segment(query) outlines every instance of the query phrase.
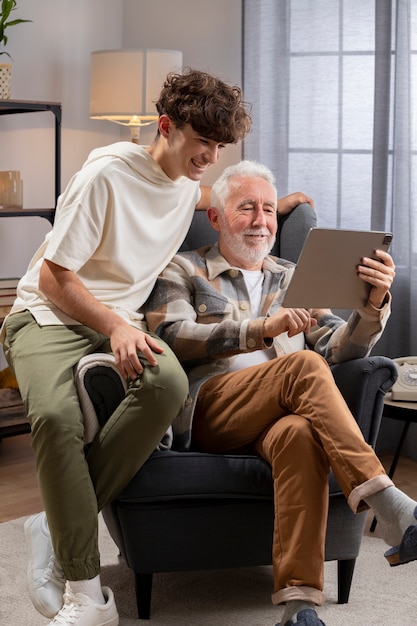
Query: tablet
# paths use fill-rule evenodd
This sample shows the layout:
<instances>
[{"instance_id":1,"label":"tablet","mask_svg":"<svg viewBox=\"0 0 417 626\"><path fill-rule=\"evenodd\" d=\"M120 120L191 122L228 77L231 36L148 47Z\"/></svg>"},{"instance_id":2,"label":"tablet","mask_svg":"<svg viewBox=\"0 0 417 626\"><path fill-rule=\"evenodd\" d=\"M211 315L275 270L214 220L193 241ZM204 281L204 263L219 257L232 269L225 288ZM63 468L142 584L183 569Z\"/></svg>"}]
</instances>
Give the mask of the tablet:
<instances>
[{"instance_id":1,"label":"tablet","mask_svg":"<svg viewBox=\"0 0 417 626\"><path fill-rule=\"evenodd\" d=\"M360 279L357 275L357 267L364 256L375 258L375 249L388 251L393 236L390 232L344 230L338 229L314 228L309 231L292 278L283 301L283 306L291 308L317 308L350 309L361 308L366 304L371 286Z\"/></svg>"}]
</instances>

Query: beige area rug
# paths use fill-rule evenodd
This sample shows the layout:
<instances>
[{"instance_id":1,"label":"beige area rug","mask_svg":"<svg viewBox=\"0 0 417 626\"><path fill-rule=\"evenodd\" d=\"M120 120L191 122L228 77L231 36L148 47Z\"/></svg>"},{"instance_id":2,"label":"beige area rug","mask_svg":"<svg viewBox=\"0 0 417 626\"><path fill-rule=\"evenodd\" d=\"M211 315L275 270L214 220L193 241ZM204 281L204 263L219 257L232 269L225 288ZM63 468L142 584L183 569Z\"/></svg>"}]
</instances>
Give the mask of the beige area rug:
<instances>
[{"instance_id":1,"label":"beige area rug","mask_svg":"<svg viewBox=\"0 0 417 626\"><path fill-rule=\"evenodd\" d=\"M148 623L153 626L275 626L284 609L270 605L272 571L271 567L247 568L235 570L161 574L154 575L152 614L150 622L137 620L132 571L119 561L117 548L110 538L104 523L100 519L100 541L102 561L102 583L113 588L120 616L120 626L137 626ZM417 622L417 562L397 568L390 568L382 556L386 547L381 539L365 536L355 570L350 601L345 605L337 605L336 563L326 563L326 601L319 614L327 626L367 625L384 626L415 626ZM27 556L23 530L24 517L0 525L0 626L43 626L49 622L34 610L26 591L26 572Z\"/></svg>"}]
</instances>

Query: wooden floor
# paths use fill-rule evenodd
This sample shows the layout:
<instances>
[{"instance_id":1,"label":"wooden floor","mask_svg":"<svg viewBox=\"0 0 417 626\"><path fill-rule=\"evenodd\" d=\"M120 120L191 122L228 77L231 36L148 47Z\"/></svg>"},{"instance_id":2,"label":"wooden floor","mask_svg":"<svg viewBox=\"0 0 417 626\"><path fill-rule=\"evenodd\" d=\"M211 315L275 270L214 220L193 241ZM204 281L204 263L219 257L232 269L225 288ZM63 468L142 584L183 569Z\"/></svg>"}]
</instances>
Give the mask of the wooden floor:
<instances>
[{"instance_id":1,"label":"wooden floor","mask_svg":"<svg viewBox=\"0 0 417 626\"><path fill-rule=\"evenodd\" d=\"M2 439L0 443L0 523L13 519L29 515L43 510L42 500L37 485L36 479L34 455L30 443L30 434ZM411 497L417 500L417 462L405 457L401 457L394 477L396 485ZM381 459L385 467L388 469L392 458L388 456ZM368 530L371 519L371 515L367 526Z\"/></svg>"},{"instance_id":2,"label":"wooden floor","mask_svg":"<svg viewBox=\"0 0 417 626\"><path fill-rule=\"evenodd\" d=\"M5 438L0 441L0 522L3 522L35 513L43 510L42 499L37 485L34 454L31 447L31 434L26 434Z\"/></svg>"}]
</instances>

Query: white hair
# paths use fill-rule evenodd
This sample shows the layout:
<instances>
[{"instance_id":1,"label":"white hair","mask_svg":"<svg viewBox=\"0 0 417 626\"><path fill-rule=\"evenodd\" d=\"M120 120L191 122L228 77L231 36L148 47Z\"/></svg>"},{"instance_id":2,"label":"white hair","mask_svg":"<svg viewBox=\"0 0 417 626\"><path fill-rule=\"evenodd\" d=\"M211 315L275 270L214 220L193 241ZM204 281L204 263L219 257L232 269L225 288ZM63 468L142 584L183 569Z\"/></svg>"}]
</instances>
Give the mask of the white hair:
<instances>
[{"instance_id":1,"label":"white hair","mask_svg":"<svg viewBox=\"0 0 417 626\"><path fill-rule=\"evenodd\" d=\"M230 191L230 183L233 179L238 177L259 178L265 179L274 189L277 194L274 174L268 167L255 161L243 160L238 163L230 166L226 168L213 185L211 191L211 198L210 202L211 206L215 207L222 211L224 210Z\"/></svg>"}]
</instances>

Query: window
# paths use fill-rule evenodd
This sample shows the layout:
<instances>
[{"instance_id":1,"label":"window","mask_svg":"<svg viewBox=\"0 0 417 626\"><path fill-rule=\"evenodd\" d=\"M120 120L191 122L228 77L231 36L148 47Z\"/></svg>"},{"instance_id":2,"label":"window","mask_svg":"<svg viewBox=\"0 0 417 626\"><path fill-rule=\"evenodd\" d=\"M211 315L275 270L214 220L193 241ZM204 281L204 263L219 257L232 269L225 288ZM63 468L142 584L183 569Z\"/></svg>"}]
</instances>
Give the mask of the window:
<instances>
[{"instance_id":1,"label":"window","mask_svg":"<svg viewBox=\"0 0 417 626\"><path fill-rule=\"evenodd\" d=\"M412 304L417 296L417 0L252 0L243 0L244 32L243 82L245 97L253 106L253 129L244 142L244 157L264 162L275 172L280 196L300 189L315 199L319 225L338 228L392 230L394 238L391 250L397 266L397 276L393 288L394 295L401 303L394 315L402 316L395 333L393 355L417 353L417 324L413 319Z\"/></svg>"}]
</instances>

